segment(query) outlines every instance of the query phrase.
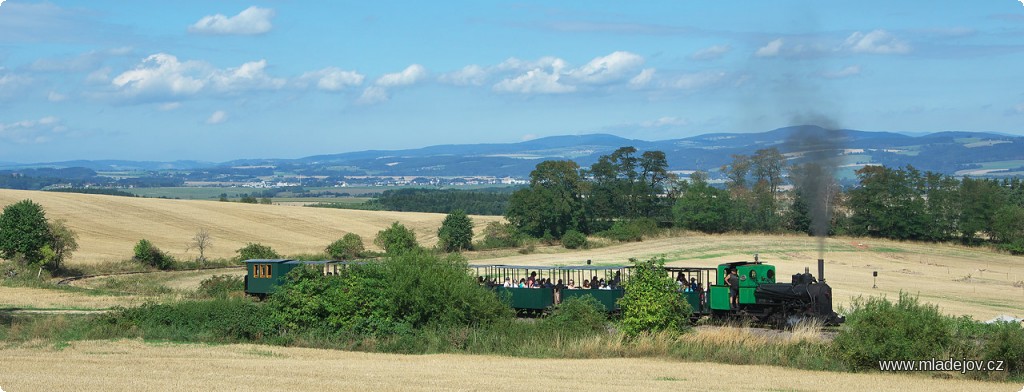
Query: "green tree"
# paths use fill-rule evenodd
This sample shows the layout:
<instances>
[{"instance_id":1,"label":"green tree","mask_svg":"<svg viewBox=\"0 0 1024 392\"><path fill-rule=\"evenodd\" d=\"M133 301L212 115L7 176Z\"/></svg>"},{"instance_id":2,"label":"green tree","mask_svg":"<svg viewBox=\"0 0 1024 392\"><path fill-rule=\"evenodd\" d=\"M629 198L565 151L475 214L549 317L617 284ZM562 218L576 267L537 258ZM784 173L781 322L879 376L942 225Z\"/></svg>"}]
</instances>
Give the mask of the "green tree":
<instances>
[{"instance_id":1,"label":"green tree","mask_svg":"<svg viewBox=\"0 0 1024 392\"><path fill-rule=\"evenodd\" d=\"M42 206L26 199L5 207L0 218L0 254L6 259L13 259L17 256L23 257L28 264L37 265L43 258L42 249L51 243L51 237L47 220Z\"/></svg>"},{"instance_id":2,"label":"green tree","mask_svg":"<svg viewBox=\"0 0 1024 392\"><path fill-rule=\"evenodd\" d=\"M473 222L463 210L455 210L447 215L438 231L439 245L442 250L446 252L456 252L470 249L472 245L473 231Z\"/></svg>"},{"instance_id":3,"label":"green tree","mask_svg":"<svg viewBox=\"0 0 1024 392\"><path fill-rule=\"evenodd\" d=\"M340 239L332 243L325 248L325 253L333 259L336 260L349 260L359 258L364 251L364 247L362 239L358 234L352 233L347 233Z\"/></svg>"},{"instance_id":4,"label":"green tree","mask_svg":"<svg viewBox=\"0 0 1024 392\"><path fill-rule=\"evenodd\" d=\"M237 250L239 260L264 259L279 259L282 257L269 246L258 243L247 243L245 246Z\"/></svg>"},{"instance_id":5,"label":"green tree","mask_svg":"<svg viewBox=\"0 0 1024 392\"><path fill-rule=\"evenodd\" d=\"M163 270L170 269L174 263L174 259L163 252L151 242L145 239L141 239L134 247L134 259L139 262Z\"/></svg>"},{"instance_id":6,"label":"green tree","mask_svg":"<svg viewBox=\"0 0 1024 392\"><path fill-rule=\"evenodd\" d=\"M418 248L419 246L416 240L414 232L403 225L396 221L389 228L379 231L373 243L384 249L387 254L398 254L407 252Z\"/></svg>"},{"instance_id":7,"label":"green tree","mask_svg":"<svg viewBox=\"0 0 1024 392\"><path fill-rule=\"evenodd\" d=\"M559 239L567 230L574 229L586 233L588 229L586 209L583 201L588 185L581 175L578 164L571 161L546 161L537 165L536 169L531 172L531 183L529 188L518 190L511 197L506 217L516 228L522 232L538 238L546 234Z\"/></svg>"},{"instance_id":8,"label":"green tree","mask_svg":"<svg viewBox=\"0 0 1024 392\"><path fill-rule=\"evenodd\" d=\"M1015 205L1007 205L997 210L993 225L993 239L1008 246L1006 247L1015 253L1024 253L1024 207L1020 207Z\"/></svg>"},{"instance_id":9,"label":"green tree","mask_svg":"<svg viewBox=\"0 0 1024 392\"><path fill-rule=\"evenodd\" d=\"M574 230L569 230L562 236L561 240L564 247L568 249L574 249L585 248L588 244L586 235L578 231Z\"/></svg>"},{"instance_id":10,"label":"green tree","mask_svg":"<svg viewBox=\"0 0 1024 392\"><path fill-rule=\"evenodd\" d=\"M635 336L645 332L674 331L683 331L687 326L692 310L689 305L677 291L677 287L670 276L665 272L663 259L653 259L645 261L633 260L634 268L628 279L624 284L625 294L618 302L622 309L622 329L628 336Z\"/></svg>"},{"instance_id":11,"label":"green tree","mask_svg":"<svg viewBox=\"0 0 1024 392\"><path fill-rule=\"evenodd\" d=\"M54 271L58 271L63 267L63 262L71 256L72 252L76 251L79 246L77 241L78 235L73 230L66 226L65 221L58 219L49 223L50 243L49 245L53 255L49 263L52 267Z\"/></svg>"},{"instance_id":12,"label":"green tree","mask_svg":"<svg viewBox=\"0 0 1024 392\"><path fill-rule=\"evenodd\" d=\"M707 183L705 174L701 172L696 172L691 175L691 183L687 186L686 190L676 202L673 210L677 224L681 227L709 233L722 233L730 230L731 201L728 192L712 187Z\"/></svg>"}]
</instances>

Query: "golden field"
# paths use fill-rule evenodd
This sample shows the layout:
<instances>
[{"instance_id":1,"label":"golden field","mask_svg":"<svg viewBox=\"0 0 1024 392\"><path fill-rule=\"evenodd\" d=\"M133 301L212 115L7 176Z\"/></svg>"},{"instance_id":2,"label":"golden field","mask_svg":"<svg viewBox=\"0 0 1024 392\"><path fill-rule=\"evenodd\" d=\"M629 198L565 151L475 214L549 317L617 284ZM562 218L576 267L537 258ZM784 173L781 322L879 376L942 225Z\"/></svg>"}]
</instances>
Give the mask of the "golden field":
<instances>
[{"instance_id":1,"label":"golden field","mask_svg":"<svg viewBox=\"0 0 1024 392\"><path fill-rule=\"evenodd\" d=\"M198 251L185 252L188 244L199 229L206 228L212 236L212 246L207 251L207 258L229 258L236 255L235 251L250 241L270 246L280 254L319 253L329 244L350 232L360 235L368 249L376 249L372 242L377 233L397 220L415 232L420 243L429 246L437 242L437 231L445 214L384 212L202 201L156 199L34 191L0 190L0 207L29 198L44 207L48 220L63 219L79 236L80 249L74 253L71 263L93 263L123 260L131 257L134 244L141 239L148 239L162 250L177 258L186 259L198 257ZM490 221L501 218L473 216L474 222L481 227Z\"/></svg>"},{"instance_id":2,"label":"golden field","mask_svg":"<svg viewBox=\"0 0 1024 392\"><path fill-rule=\"evenodd\" d=\"M757 391L837 391L860 390L938 391L1016 391L1019 386L1014 384L932 378L922 374L864 374L819 372L764 366L744 366L637 358L611 359L538 359L465 355L397 355L249 345L150 344L135 340L71 342L68 347L17 347L0 349L0 388L9 391L140 391L214 391L231 390L245 391L316 390L349 391L521 391L525 389L662 391L668 390Z\"/></svg>"},{"instance_id":3,"label":"golden field","mask_svg":"<svg viewBox=\"0 0 1024 392\"><path fill-rule=\"evenodd\" d=\"M285 254L320 252L325 245L350 231L362 235L367 246L376 233L396 220L414 229L422 245L436 243L436 231L445 215L439 214L345 210L271 205L133 198L98 195L0 190L0 206L28 198L44 206L50 219L64 219L79 235L81 248L70 261L71 265L128 259L135 241L145 237L173 255L184 258L195 257L197 252L185 253L187 243L198 228L207 228L215 239L209 257L231 257L245 242L261 242ZM856 295L886 295L894 299L901 290L920 296L922 301L939 305L944 312L987 320L1003 314L1024 318L1024 257L1012 256L984 248L860 238L830 238L825 242L826 280L833 286L836 305L845 305ZM540 246L532 253L523 255L511 250L466 253L471 263L523 265L584 265L588 259L599 265L626 264L630 258L664 257L670 265L714 267L721 262L751 260L756 252L763 261L777 265L780 281L787 281L790 275L808 267L816 274L817 240L801 235L712 235L688 233L682 235L573 251L556 246ZM65 292L31 295L0 287L0 306L44 308L108 308L113 305L128 305L154 299L135 296L108 297ZM154 273L163 285L179 290L194 289L203 278L227 271ZM481 227L502 217L475 216L478 237ZM872 288L872 271L878 271L877 288ZM77 286L94 287L100 282L77 282Z\"/></svg>"}]
</instances>

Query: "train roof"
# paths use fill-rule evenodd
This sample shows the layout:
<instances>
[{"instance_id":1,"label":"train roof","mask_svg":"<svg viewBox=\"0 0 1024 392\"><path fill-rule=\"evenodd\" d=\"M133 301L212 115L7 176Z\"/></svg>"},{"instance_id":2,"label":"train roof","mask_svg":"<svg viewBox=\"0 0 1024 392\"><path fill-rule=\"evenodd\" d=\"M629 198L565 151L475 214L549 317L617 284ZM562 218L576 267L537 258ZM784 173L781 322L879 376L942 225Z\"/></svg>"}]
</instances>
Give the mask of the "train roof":
<instances>
[{"instance_id":1,"label":"train roof","mask_svg":"<svg viewBox=\"0 0 1024 392\"><path fill-rule=\"evenodd\" d=\"M559 270L572 270L593 271L618 270L632 268L632 265L594 265L572 266L548 266L526 265L484 264L471 264L469 268L490 268L513 269L536 270L554 271Z\"/></svg>"},{"instance_id":2,"label":"train roof","mask_svg":"<svg viewBox=\"0 0 1024 392\"><path fill-rule=\"evenodd\" d=\"M318 260L312 261L288 259L251 259L243 261L247 264L270 264L274 263L289 264L320 265L330 264L349 265L367 264L365 260L350 261L328 260Z\"/></svg>"}]
</instances>

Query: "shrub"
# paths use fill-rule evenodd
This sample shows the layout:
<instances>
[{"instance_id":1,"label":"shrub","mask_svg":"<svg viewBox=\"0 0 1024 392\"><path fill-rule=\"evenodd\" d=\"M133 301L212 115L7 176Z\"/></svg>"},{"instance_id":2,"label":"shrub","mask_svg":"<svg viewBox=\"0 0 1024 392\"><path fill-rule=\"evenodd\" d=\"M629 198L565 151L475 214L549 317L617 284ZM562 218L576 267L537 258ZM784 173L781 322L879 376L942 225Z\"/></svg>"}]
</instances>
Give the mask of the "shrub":
<instances>
[{"instance_id":1,"label":"shrub","mask_svg":"<svg viewBox=\"0 0 1024 392\"><path fill-rule=\"evenodd\" d=\"M332 243L325 248L325 252L331 259L338 260L349 260L359 258L364 251L364 247L362 239L358 234L352 233L347 233L340 239Z\"/></svg>"},{"instance_id":2,"label":"shrub","mask_svg":"<svg viewBox=\"0 0 1024 392\"><path fill-rule=\"evenodd\" d=\"M586 235L578 231L574 230L569 230L562 236L561 240L564 247L568 249L574 249L585 248L588 244Z\"/></svg>"},{"instance_id":3,"label":"shrub","mask_svg":"<svg viewBox=\"0 0 1024 392\"><path fill-rule=\"evenodd\" d=\"M941 357L952 342L953 324L951 320L941 314L935 305L921 304L917 298L901 291L898 302L893 303L883 297L855 298L847 312L846 322L834 340L834 344L849 366L855 369L877 369L879 360L911 360Z\"/></svg>"},{"instance_id":4,"label":"shrub","mask_svg":"<svg viewBox=\"0 0 1024 392\"><path fill-rule=\"evenodd\" d=\"M559 334L564 337L578 337L591 336L606 331L605 325L607 321L606 311L603 305L593 297L588 295L579 297L570 298L562 303L547 317L542 320L542 327Z\"/></svg>"},{"instance_id":5,"label":"shrub","mask_svg":"<svg viewBox=\"0 0 1024 392\"><path fill-rule=\"evenodd\" d=\"M231 298L196 301L187 301L169 304L158 304L148 303L136 308L122 309L102 316L101 323L121 327L116 329L134 332L146 339L163 339L188 342L234 342L259 341L272 334L275 328L260 304L255 303L245 298Z\"/></svg>"},{"instance_id":6,"label":"shrub","mask_svg":"<svg viewBox=\"0 0 1024 392\"><path fill-rule=\"evenodd\" d=\"M403 225L396 221L389 228L379 231L374 241L376 245L384 249L387 254L397 254L406 252L418 248L419 246L415 238L415 233Z\"/></svg>"},{"instance_id":7,"label":"shrub","mask_svg":"<svg viewBox=\"0 0 1024 392\"><path fill-rule=\"evenodd\" d=\"M518 233L514 226L506 223L494 222L493 221L488 223L484 230L484 237L482 241L476 245L476 248L481 249L515 248L523 245L522 235Z\"/></svg>"},{"instance_id":8,"label":"shrub","mask_svg":"<svg viewBox=\"0 0 1024 392\"><path fill-rule=\"evenodd\" d=\"M988 338L984 347L983 360L1000 360L1005 361L1006 370L1009 375L1018 376L1024 375L1024 329L1017 323L997 322L995 333Z\"/></svg>"},{"instance_id":9,"label":"shrub","mask_svg":"<svg viewBox=\"0 0 1024 392\"><path fill-rule=\"evenodd\" d=\"M473 230L473 223L463 210L455 210L447 215L438 231L439 247L446 252L456 252L470 249L472 244Z\"/></svg>"},{"instance_id":10,"label":"shrub","mask_svg":"<svg viewBox=\"0 0 1024 392\"><path fill-rule=\"evenodd\" d=\"M215 275L202 281L199 286L198 293L206 297L219 298L227 297L234 293L240 293L244 291L244 279L242 276L222 275Z\"/></svg>"},{"instance_id":11,"label":"shrub","mask_svg":"<svg viewBox=\"0 0 1024 392\"><path fill-rule=\"evenodd\" d=\"M264 245L257 243L247 243L244 247L235 251L240 255L238 257L241 261L253 259L278 259L282 257L269 246Z\"/></svg>"},{"instance_id":12,"label":"shrub","mask_svg":"<svg viewBox=\"0 0 1024 392\"><path fill-rule=\"evenodd\" d=\"M637 242L642 240L644 236L652 235L658 232L657 222L652 219L645 218L635 220L617 221L607 230L599 233L600 236L622 242Z\"/></svg>"},{"instance_id":13,"label":"shrub","mask_svg":"<svg viewBox=\"0 0 1024 392\"><path fill-rule=\"evenodd\" d=\"M148 240L142 238L134 247L134 259L144 264L163 270L171 269L174 264L173 258L163 252Z\"/></svg>"},{"instance_id":14,"label":"shrub","mask_svg":"<svg viewBox=\"0 0 1024 392\"><path fill-rule=\"evenodd\" d=\"M644 332L681 331L687 327L692 310L689 305L677 291L677 287L669 275L665 272L663 259L653 259L646 261L634 261L634 269L628 279L624 284L625 294L618 302L622 309L621 327L624 333L629 336L636 336Z\"/></svg>"},{"instance_id":15,"label":"shrub","mask_svg":"<svg viewBox=\"0 0 1024 392\"><path fill-rule=\"evenodd\" d=\"M287 330L314 330L337 334L344 333L379 337L410 334L429 325L440 327L460 327L480 325L511 317L511 310L490 291L478 285L474 279L465 272L468 266L457 258L440 258L421 249L396 255L391 255L384 260L346 269L340 275L322 276L315 269L297 268L287 275L285 284L271 297L269 304L277 321Z\"/></svg>"}]
</instances>

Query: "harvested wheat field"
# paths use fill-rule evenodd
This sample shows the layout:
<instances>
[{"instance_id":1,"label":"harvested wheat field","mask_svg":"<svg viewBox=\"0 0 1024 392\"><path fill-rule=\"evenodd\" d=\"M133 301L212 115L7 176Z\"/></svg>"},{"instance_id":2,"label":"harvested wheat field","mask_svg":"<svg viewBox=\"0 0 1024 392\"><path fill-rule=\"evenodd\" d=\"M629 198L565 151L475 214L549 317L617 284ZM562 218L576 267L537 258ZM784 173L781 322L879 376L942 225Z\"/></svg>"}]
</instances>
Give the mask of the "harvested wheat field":
<instances>
[{"instance_id":1,"label":"harvested wheat field","mask_svg":"<svg viewBox=\"0 0 1024 392\"><path fill-rule=\"evenodd\" d=\"M759 391L843 391L852 390L949 391L1015 391L1018 386L1013 384L931 378L925 375L828 373L762 366L741 366L707 363L693 363L648 359L538 359L461 355L394 355L248 345L218 345L150 344L139 341L80 341L59 349L48 347L21 347L0 349L0 388L9 391L39 390L112 391L207 391L211 390L268 391L290 390L373 391L425 391L446 390L521 391L528 385L559 390L587 390L599 385L604 390L654 391L671 390Z\"/></svg>"},{"instance_id":2,"label":"harvested wheat field","mask_svg":"<svg viewBox=\"0 0 1024 392\"><path fill-rule=\"evenodd\" d=\"M204 228L211 233L213 245L207 250L206 257L227 258L235 256L235 251L251 241L270 246L281 254L320 253L329 244L350 232L360 235L368 249L376 249L372 242L377 232L397 221L414 230L420 244L431 245L437 242L437 231L445 214L384 212L201 201L154 199L51 192L0 190L0 207L30 198L45 208L48 219L63 219L79 236L80 249L74 253L71 263L91 263L123 260L131 257L133 247L138 240L147 239L166 252L178 258L186 259L198 257L197 251L185 252L188 244L199 229ZM473 216L474 222L482 227L488 222L502 218Z\"/></svg>"},{"instance_id":3,"label":"harvested wheat field","mask_svg":"<svg viewBox=\"0 0 1024 392\"><path fill-rule=\"evenodd\" d=\"M896 299L900 291L919 295L922 301L939 305L943 312L956 315L969 315L984 322L1001 314L1024 317L1024 257L1007 255L984 248L972 248L955 245L905 242L863 238L830 238L824 243L825 279L833 288L837 305L848 304L853 296L885 295ZM661 238L580 251L560 252L550 248L540 248L536 254L508 256L472 262L517 265L583 265L588 259L599 265L626 265L630 257L640 258L664 257L669 265L714 267L723 262L753 260L753 254L758 253L761 261L777 265L779 282L788 281L790 276L810 267L812 273L817 274L818 242L813 238L800 235L709 235L692 233L679 237ZM872 271L878 271L877 288L873 288Z\"/></svg>"}]
</instances>

